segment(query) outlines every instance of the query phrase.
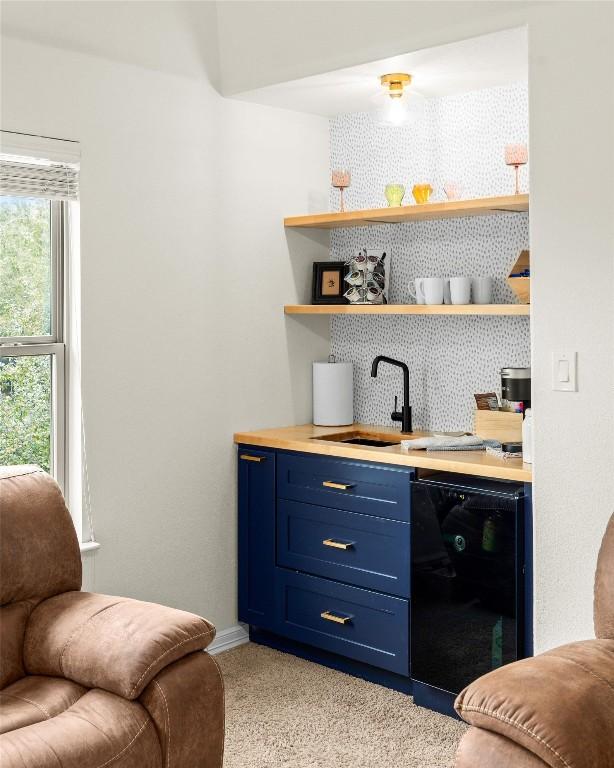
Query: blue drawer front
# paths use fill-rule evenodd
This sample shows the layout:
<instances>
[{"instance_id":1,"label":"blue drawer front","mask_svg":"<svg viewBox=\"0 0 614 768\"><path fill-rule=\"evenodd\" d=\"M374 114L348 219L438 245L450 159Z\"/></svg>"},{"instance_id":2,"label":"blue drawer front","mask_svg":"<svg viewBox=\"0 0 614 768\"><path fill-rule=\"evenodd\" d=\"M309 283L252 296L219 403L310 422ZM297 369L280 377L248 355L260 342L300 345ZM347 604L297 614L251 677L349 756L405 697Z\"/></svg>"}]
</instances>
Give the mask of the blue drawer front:
<instances>
[{"instance_id":1,"label":"blue drawer front","mask_svg":"<svg viewBox=\"0 0 614 768\"><path fill-rule=\"evenodd\" d=\"M409 675L409 604L406 600L333 582L312 576L286 571L278 568L276 574L276 587L278 634L384 669L407 676ZM346 623L339 623L322 617L322 614Z\"/></svg>"},{"instance_id":2,"label":"blue drawer front","mask_svg":"<svg viewBox=\"0 0 614 768\"><path fill-rule=\"evenodd\" d=\"M410 522L410 482L414 470L408 469L391 468L343 459L279 452L277 464L277 496L282 498L352 511L405 522ZM332 487L330 483L342 487Z\"/></svg>"},{"instance_id":3,"label":"blue drawer front","mask_svg":"<svg viewBox=\"0 0 614 768\"><path fill-rule=\"evenodd\" d=\"M279 565L374 590L409 598L410 573L409 562L410 540L410 524L352 512L279 499L277 509L277 561Z\"/></svg>"}]
</instances>

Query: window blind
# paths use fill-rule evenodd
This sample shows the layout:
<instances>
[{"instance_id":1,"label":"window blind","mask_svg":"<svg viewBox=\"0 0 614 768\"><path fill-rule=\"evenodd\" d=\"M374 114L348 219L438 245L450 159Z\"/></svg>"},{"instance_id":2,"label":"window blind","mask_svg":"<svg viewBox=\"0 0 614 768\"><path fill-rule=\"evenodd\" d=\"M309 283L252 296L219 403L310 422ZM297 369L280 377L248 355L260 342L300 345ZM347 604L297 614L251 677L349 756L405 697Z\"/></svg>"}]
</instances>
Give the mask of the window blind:
<instances>
[{"instance_id":1,"label":"window blind","mask_svg":"<svg viewBox=\"0 0 614 768\"><path fill-rule=\"evenodd\" d=\"M20 157L12 155L0 154L0 194L11 196L39 197L58 200L77 200L79 196L79 180L78 167L72 164L59 163L31 158Z\"/></svg>"},{"instance_id":2,"label":"window blind","mask_svg":"<svg viewBox=\"0 0 614 768\"><path fill-rule=\"evenodd\" d=\"M79 172L80 146L78 142L50 138L8 131L0 131L0 195L38 197L59 200L77 200L79 196Z\"/></svg>"}]
</instances>

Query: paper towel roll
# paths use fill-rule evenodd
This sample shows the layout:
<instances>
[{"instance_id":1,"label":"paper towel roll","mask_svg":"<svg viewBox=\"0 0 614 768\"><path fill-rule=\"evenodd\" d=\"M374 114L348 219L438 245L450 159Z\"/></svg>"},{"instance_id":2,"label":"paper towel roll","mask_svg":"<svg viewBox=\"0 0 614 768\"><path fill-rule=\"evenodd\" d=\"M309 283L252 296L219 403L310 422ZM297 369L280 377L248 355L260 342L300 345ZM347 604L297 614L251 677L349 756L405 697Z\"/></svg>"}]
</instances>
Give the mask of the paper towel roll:
<instances>
[{"instance_id":1,"label":"paper towel roll","mask_svg":"<svg viewBox=\"0 0 614 768\"><path fill-rule=\"evenodd\" d=\"M353 363L321 362L313 362L313 424L321 426L344 426L353 424Z\"/></svg>"}]
</instances>

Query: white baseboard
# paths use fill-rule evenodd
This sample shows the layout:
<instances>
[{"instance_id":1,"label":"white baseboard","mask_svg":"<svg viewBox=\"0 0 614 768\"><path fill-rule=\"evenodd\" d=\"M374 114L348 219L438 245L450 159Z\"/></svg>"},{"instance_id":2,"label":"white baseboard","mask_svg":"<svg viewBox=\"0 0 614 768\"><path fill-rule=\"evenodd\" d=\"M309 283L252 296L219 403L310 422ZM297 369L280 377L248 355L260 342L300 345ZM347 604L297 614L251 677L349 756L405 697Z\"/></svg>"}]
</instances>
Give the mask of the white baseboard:
<instances>
[{"instance_id":1,"label":"white baseboard","mask_svg":"<svg viewBox=\"0 0 614 768\"><path fill-rule=\"evenodd\" d=\"M214 655L249 642L249 636L247 626L243 624L239 624L218 632L212 644L206 649L210 654Z\"/></svg>"}]
</instances>

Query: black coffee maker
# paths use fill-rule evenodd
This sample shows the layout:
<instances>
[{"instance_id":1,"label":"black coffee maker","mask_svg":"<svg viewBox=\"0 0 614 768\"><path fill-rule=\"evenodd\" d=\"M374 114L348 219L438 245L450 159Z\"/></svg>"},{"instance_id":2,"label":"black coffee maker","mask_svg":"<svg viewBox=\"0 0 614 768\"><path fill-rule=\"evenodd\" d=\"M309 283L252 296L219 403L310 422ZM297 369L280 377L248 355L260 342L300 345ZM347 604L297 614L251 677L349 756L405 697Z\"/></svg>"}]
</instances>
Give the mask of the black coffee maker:
<instances>
[{"instance_id":1,"label":"black coffee maker","mask_svg":"<svg viewBox=\"0 0 614 768\"><path fill-rule=\"evenodd\" d=\"M501 371L502 405L504 410L516 410L511 404L522 403L522 412L531 407L531 368L521 368L505 367Z\"/></svg>"}]
</instances>

